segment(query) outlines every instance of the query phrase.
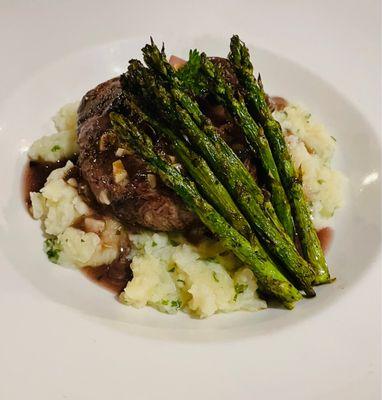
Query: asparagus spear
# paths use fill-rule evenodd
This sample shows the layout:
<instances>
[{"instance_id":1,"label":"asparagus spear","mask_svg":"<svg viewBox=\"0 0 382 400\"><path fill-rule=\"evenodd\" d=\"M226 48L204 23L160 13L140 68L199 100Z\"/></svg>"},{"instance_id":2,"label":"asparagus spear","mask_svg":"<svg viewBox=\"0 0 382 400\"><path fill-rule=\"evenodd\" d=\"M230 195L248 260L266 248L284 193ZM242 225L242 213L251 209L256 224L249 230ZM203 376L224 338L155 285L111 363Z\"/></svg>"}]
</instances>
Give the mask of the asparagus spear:
<instances>
[{"instance_id":1,"label":"asparagus spear","mask_svg":"<svg viewBox=\"0 0 382 400\"><path fill-rule=\"evenodd\" d=\"M279 259L292 274L308 296L315 296L311 283L314 278L314 274L310 267L299 254L289 236L275 224L271 218L269 202L265 200L261 190L237 156L214 129L209 130L209 136L196 124L187 111L174 101L164 87L154 80L149 71L138 62L134 61L130 64L128 73L123 79L127 79L127 87L138 93L174 128L174 132L179 131L185 132L188 138L199 151L219 179L223 183L234 199L250 224L262 240L268 250Z\"/></svg>"},{"instance_id":2,"label":"asparagus spear","mask_svg":"<svg viewBox=\"0 0 382 400\"><path fill-rule=\"evenodd\" d=\"M140 121L145 121L157 133L165 137L178 158L206 198L227 221L236 230L250 242L252 246L258 249L259 256L271 263L277 268L277 267L264 249L244 217L235 204L230 195L211 170L205 160L187 146L184 140L178 137L172 130L149 115L145 113L131 100L128 107L131 113Z\"/></svg>"},{"instance_id":3,"label":"asparagus spear","mask_svg":"<svg viewBox=\"0 0 382 400\"><path fill-rule=\"evenodd\" d=\"M233 151L221 138L209 119L204 116L199 107L198 103L191 98L183 89L182 84L172 66L167 61L164 48L160 51L151 38L151 44L147 44L142 50L146 64L159 75L166 84L167 89L170 91L173 97L187 112L192 118L197 126L204 131L205 135L219 147L236 167L240 172L245 183L256 198L259 203L261 203L265 213L271 218L278 227L283 229L278 219L271 202L264 198L262 191L257 185L253 178L249 173ZM199 84L198 92L200 92L207 89L202 77L199 73L197 82L193 82L193 85Z\"/></svg>"},{"instance_id":4,"label":"asparagus spear","mask_svg":"<svg viewBox=\"0 0 382 400\"><path fill-rule=\"evenodd\" d=\"M111 113L110 117L114 128L121 141L125 142L146 160L153 171L159 175L163 182L177 193L185 203L220 240L225 247L233 252L241 261L249 266L256 277L260 289L280 300L286 308L292 309L295 302L301 299L301 294L268 259L264 259L260 248L252 246L248 241L233 228L227 222L198 192L193 182L184 177L176 168L166 162L155 153L151 139L146 135L138 130L136 126L118 114Z\"/></svg>"},{"instance_id":5,"label":"asparagus spear","mask_svg":"<svg viewBox=\"0 0 382 400\"><path fill-rule=\"evenodd\" d=\"M301 179L297 175L280 126L278 122L274 119L266 101L266 97L262 85L260 76L257 82L253 73L253 66L250 59L249 52L244 43L239 38L236 34L231 40L230 51L229 58L233 65L239 80L245 91L245 98L250 112L261 123L272 150L279 172L285 190L288 195L294 216L298 233L304 256L309 263L313 266L316 276L314 282L320 284L330 282L330 275L323 251L311 218L311 212L303 192Z\"/></svg>"},{"instance_id":6,"label":"asparagus spear","mask_svg":"<svg viewBox=\"0 0 382 400\"><path fill-rule=\"evenodd\" d=\"M285 230L291 238L294 238L294 224L289 203L285 192L268 142L261 127L257 124L249 113L244 101L235 97L232 87L225 81L221 72L207 57L205 53L201 53L201 69L207 77L210 91L219 103L226 107L233 116L236 122L241 128L249 144L254 150L259 160L266 179L267 187L271 194L271 200L277 215Z\"/></svg>"},{"instance_id":7,"label":"asparagus spear","mask_svg":"<svg viewBox=\"0 0 382 400\"><path fill-rule=\"evenodd\" d=\"M249 224L244 217L235 204L230 195L211 170L205 160L188 147L184 140L179 137L170 129L166 126L142 111L133 101L129 101L128 106L130 110L138 120L144 121L152 127L155 132L161 135L165 138L180 161L208 200L236 230L250 241L255 240L255 245L260 246L255 237ZM265 259L267 256L263 249Z\"/></svg>"},{"instance_id":8,"label":"asparagus spear","mask_svg":"<svg viewBox=\"0 0 382 400\"><path fill-rule=\"evenodd\" d=\"M273 262L268 255L253 232L249 224L244 217L235 204L230 195L211 170L205 160L200 156L189 148L189 146L170 129L147 114L141 111L133 101L129 101L129 109L140 121L144 121L150 125L155 131L165 137L176 155L202 192L207 199L217 210L231 225L235 229L251 243L254 247L259 249L259 253L264 260L267 260L273 264Z\"/></svg>"}]
</instances>

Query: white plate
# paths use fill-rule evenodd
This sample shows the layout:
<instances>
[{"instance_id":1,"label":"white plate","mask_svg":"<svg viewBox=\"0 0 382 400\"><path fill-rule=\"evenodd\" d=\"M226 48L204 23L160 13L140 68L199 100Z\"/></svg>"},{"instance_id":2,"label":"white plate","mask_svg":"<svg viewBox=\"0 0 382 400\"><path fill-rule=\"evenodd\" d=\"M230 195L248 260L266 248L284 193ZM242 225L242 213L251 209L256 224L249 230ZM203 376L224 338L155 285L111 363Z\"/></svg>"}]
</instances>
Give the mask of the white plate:
<instances>
[{"instance_id":1,"label":"white plate","mask_svg":"<svg viewBox=\"0 0 382 400\"><path fill-rule=\"evenodd\" d=\"M86 382L95 380L92 398L96 399L110 391L117 396L123 393L123 376L130 382L125 391L134 398L156 398L149 382L154 381L164 390L163 379L169 379L169 385L162 398L173 398L184 390L183 398L193 398L193 393L216 394L221 398L232 398L234 387L237 399L252 398L250 379L252 369L261 393L276 380L281 386L268 389L271 400L283 392L282 385L291 394L299 376L304 376L305 368L333 370L329 364L342 365L343 360L332 360L327 330L332 331L338 305L343 298L354 296L351 303L357 313L357 286L369 272L380 253L380 199L379 186L380 138L360 112L333 87L301 65L262 48L255 50L256 70L260 71L267 91L304 104L316 118L325 123L337 140L336 166L349 177L349 188L346 207L338 213L335 222L335 238L327 258L337 282L318 288L318 298L301 302L293 312L273 309L258 313L239 313L215 316L209 320L199 321L183 315L167 316L148 309L137 310L120 305L109 292L98 287L76 271L55 266L49 263L42 251L42 235L38 224L29 218L22 203L20 188L22 170L26 160L26 150L33 140L51 129L50 117L65 103L79 99L86 90L124 70L128 59L140 57L139 51L148 38L142 37L92 46L62 57L20 80L2 104L0 111L1 136L0 167L2 174L2 195L0 199L0 250L3 261L14 274L11 288L3 281L0 287L7 293L25 286L27 301L21 302L26 312L22 317L29 323L26 327L17 319L25 332L25 339L29 346L36 346L38 357L30 364L36 370L29 373L37 379L47 372L51 380L43 389L29 381L25 388L15 387L13 374L5 389L6 399L15 398L30 391L36 397L41 392L44 398L84 398L86 390L71 370L77 363L92 374L83 376ZM189 48L197 47L212 55L226 55L229 36L182 35L176 37L163 35L156 40L165 40L168 54L186 55ZM342 384L348 380L342 371L336 388L335 379L325 376L330 386L321 392L318 384L315 393L349 394ZM302 343L292 339L297 327L320 326L317 332L310 331ZM16 297L5 293L2 308L10 321L16 322L9 307L13 307ZM300 387L294 398L310 398L312 383ZM15 326L13 347L18 363L22 362L22 353L17 346L20 337ZM83 339L91 332L90 336L98 339L101 350L94 344L83 347ZM201 380L197 390L184 387L193 383L193 374ZM286 369L288 355L293 361L294 375ZM69 386L65 388L56 381L61 374ZM227 382L231 377L247 387L233 385ZM298 364L294 355L281 351L289 347L297 354ZM74 343L73 331L81 338L82 345ZM45 318L37 311L41 305L47 309ZM44 354L44 340L53 355ZM317 364L305 364L314 354ZM50 371L49 364L59 369L58 375ZM25 379L26 369L20 367L20 377ZM61 353L57 350L64 344L68 351ZM10 362L11 370L17 371L16 363ZM6 360L11 360L10 353L5 349ZM304 354L301 349L309 349L313 354ZM336 332L331 332L332 340L337 341ZM344 319L343 308L337 319ZM188 381L178 368L190 376ZM33 332L31 341L28 337L28 330ZM64 343L68 333L72 339ZM30 327L40 323L40 329ZM17 302L25 295L20 292ZM136 381L130 379L136 372ZM95 361L102 364L94 368ZM245 38L249 45L252 39Z\"/></svg>"}]
</instances>

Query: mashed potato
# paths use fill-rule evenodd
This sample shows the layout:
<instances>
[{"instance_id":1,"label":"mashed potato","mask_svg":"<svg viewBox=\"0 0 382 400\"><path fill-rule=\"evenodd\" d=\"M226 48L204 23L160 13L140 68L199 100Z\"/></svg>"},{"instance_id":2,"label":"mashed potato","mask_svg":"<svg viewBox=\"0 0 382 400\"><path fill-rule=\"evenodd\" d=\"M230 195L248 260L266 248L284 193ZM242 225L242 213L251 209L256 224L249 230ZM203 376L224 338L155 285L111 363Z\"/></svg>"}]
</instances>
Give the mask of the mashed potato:
<instances>
[{"instance_id":1,"label":"mashed potato","mask_svg":"<svg viewBox=\"0 0 382 400\"><path fill-rule=\"evenodd\" d=\"M98 233L84 231L77 228L69 227L64 230L57 238L59 244L61 245L62 251L59 258L59 263L65 265L73 265L77 267L81 267L88 266L95 267L100 265L109 264L115 260L119 254L120 247L119 244L119 237L115 232L120 231L121 227L119 223L107 217L105 227L102 232Z\"/></svg>"},{"instance_id":2,"label":"mashed potato","mask_svg":"<svg viewBox=\"0 0 382 400\"><path fill-rule=\"evenodd\" d=\"M314 226L318 229L328 226L330 218L334 215L335 210L343 206L344 197L343 193L345 188L346 180L342 173L331 168L330 164L336 147L336 141L326 130L324 126L314 121L310 113L296 105L290 104L282 111L276 111L273 115L279 122L283 130L296 170L301 172L304 192L311 204Z\"/></svg>"},{"instance_id":3,"label":"mashed potato","mask_svg":"<svg viewBox=\"0 0 382 400\"><path fill-rule=\"evenodd\" d=\"M133 245L131 266L133 273L133 278L128 284L119 298L125 303L137 307L148 305L166 313L174 313L181 309L194 315L203 318L210 316L215 313L242 310L254 311L266 308L266 303L258 297L256 292L257 286L253 273L247 268L242 268L231 274L215 259L203 259L199 249L188 244L174 244L165 233L145 233L137 235L129 235Z\"/></svg>"},{"instance_id":4,"label":"mashed potato","mask_svg":"<svg viewBox=\"0 0 382 400\"><path fill-rule=\"evenodd\" d=\"M133 278L120 295L121 302L136 307L150 306L160 311L172 314L181 310L197 317L206 318L216 313L243 310L254 311L266 308L266 302L258 297L256 280L250 269L242 265L231 253L224 250L217 241L207 240L195 247L178 235L176 243L169 234L144 232L139 234L130 234L131 248L130 256ZM48 238L45 242L45 250L50 260L59 264L79 267L109 264L119 256L122 226L116 221L108 217L93 217L93 212L81 198L76 187L65 180L66 173L74 166L69 160L66 165L51 172L40 192L30 194L33 218L41 220ZM305 194L311 203L316 228L327 226L330 219L343 202L344 176L339 172L331 169L330 164L335 148L335 141L325 130L323 126L312 121L310 114L295 105L289 105L282 111L276 111L273 116L281 123L296 169L301 172ZM73 156L79 149L76 142L77 102L62 108L53 119L58 133L37 140L30 148L29 155L31 159L43 161L55 161ZM77 221L82 221L81 230Z\"/></svg>"},{"instance_id":5,"label":"mashed potato","mask_svg":"<svg viewBox=\"0 0 382 400\"><path fill-rule=\"evenodd\" d=\"M32 214L35 219L42 219L46 234L57 235L62 232L82 216L90 213L90 210L79 195L76 189L70 185L64 180L64 176L73 168L73 163L69 160L64 167L55 170L49 175L45 184L39 193L32 192L30 195L32 204Z\"/></svg>"},{"instance_id":6,"label":"mashed potato","mask_svg":"<svg viewBox=\"0 0 382 400\"><path fill-rule=\"evenodd\" d=\"M41 220L45 231L49 236L46 242L46 252L51 260L62 265L72 265L77 267L94 266L111 263L119 254L119 237L116 232L121 230L120 224L108 217L101 220L96 220L91 217L92 211L82 199L78 193L77 189L66 182L64 178L74 165L69 160L65 166L52 171L40 192L30 192L33 218ZM75 223L85 218L85 226L94 227L96 232L86 231L73 227Z\"/></svg>"},{"instance_id":7,"label":"mashed potato","mask_svg":"<svg viewBox=\"0 0 382 400\"><path fill-rule=\"evenodd\" d=\"M57 133L48 136L44 136L34 142L30 148L28 153L29 157L33 160L49 162L55 162L62 159L68 159L78 152L78 147L76 139L77 119L77 113L78 103L70 103L61 108L53 118L53 120Z\"/></svg>"}]
</instances>

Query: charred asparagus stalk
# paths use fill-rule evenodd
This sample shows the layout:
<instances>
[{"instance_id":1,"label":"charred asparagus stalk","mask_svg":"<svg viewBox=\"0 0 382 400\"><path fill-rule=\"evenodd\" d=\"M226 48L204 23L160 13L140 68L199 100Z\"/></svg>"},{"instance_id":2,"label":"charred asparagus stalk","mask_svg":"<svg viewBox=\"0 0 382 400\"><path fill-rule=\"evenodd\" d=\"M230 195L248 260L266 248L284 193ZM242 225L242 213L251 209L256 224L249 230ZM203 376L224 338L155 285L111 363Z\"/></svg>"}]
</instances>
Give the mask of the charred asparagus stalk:
<instances>
[{"instance_id":1,"label":"charred asparagus stalk","mask_svg":"<svg viewBox=\"0 0 382 400\"><path fill-rule=\"evenodd\" d=\"M176 102L185 110L194 121L197 126L204 131L209 140L217 144L229 159L236 164L236 168L240 171L241 175L249 189L260 203L261 203L265 213L271 218L277 227L284 229L277 216L271 202L264 198L262 191L257 185L253 178L249 173L233 151L221 138L209 119L205 117L196 101L191 98L182 87L182 83L178 78L172 66L167 61L164 48L160 51L151 39L151 44L146 45L142 50L146 64L161 77L162 82L166 83L166 87L171 93ZM199 73L198 76L199 82L201 87L205 86L207 82L202 82Z\"/></svg>"},{"instance_id":2,"label":"charred asparagus stalk","mask_svg":"<svg viewBox=\"0 0 382 400\"><path fill-rule=\"evenodd\" d=\"M150 72L136 61L130 64L128 74L123 78L127 80L127 87L144 97L145 101L153 105L162 118L172 126L174 132L184 132L226 188L268 250L280 260L291 273L299 284L310 297L315 295L311 283L314 278L314 274L310 267L299 254L290 238L284 231L279 229L270 216L267 202L253 178L232 150L214 129L210 130L208 136L195 122L188 112L173 100L169 93L151 76Z\"/></svg>"},{"instance_id":3,"label":"charred asparagus stalk","mask_svg":"<svg viewBox=\"0 0 382 400\"><path fill-rule=\"evenodd\" d=\"M235 97L232 87L225 81L220 70L210 61L203 52L201 55L201 70L207 77L209 90L218 102L227 108L234 118L238 126L240 126L249 144L253 149L259 161L266 179L267 188L271 195L271 200L277 215L285 230L291 238L294 238L294 224L289 203L283 187L280 178L268 141L265 136L262 128L257 124L249 113L244 100Z\"/></svg>"},{"instance_id":4,"label":"charred asparagus stalk","mask_svg":"<svg viewBox=\"0 0 382 400\"><path fill-rule=\"evenodd\" d=\"M255 237L249 224L244 217L235 204L230 195L211 170L205 160L188 147L184 140L179 137L170 129L166 126L142 111L134 102L130 101L129 106L130 111L141 121L145 121L158 134L165 138L184 167L207 199L238 232L250 241L254 240L256 246L260 246ZM267 255L264 250L264 259Z\"/></svg>"},{"instance_id":5,"label":"charred asparagus stalk","mask_svg":"<svg viewBox=\"0 0 382 400\"><path fill-rule=\"evenodd\" d=\"M253 247L257 249L259 254L263 260L267 260L277 268L277 267L262 246L246 220L235 204L230 195L211 170L205 160L200 156L189 148L189 146L170 129L147 114L141 111L134 102L130 101L129 106L130 111L141 121L146 121L156 133L165 137L180 161L204 195L204 196L212 205L230 224L235 229L250 242Z\"/></svg>"},{"instance_id":6,"label":"charred asparagus stalk","mask_svg":"<svg viewBox=\"0 0 382 400\"><path fill-rule=\"evenodd\" d=\"M282 132L280 125L273 117L266 100L260 77L256 80L253 73L253 66L251 62L248 49L236 34L231 40L229 59L233 65L240 83L244 89L245 93L245 100L252 116L258 120L264 128L264 132L271 147L284 188L289 198L304 256L314 269L316 276L314 282L320 284L330 282L330 275L323 251L311 218L311 212L303 192L301 179L297 175Z\"/></svg>"},{"instance_id":7,"label":"charred asparagus stalk","mask_svg":"<svg viewBox=\"0 0 382 400\"><path fill-rule=\"evenodd\" d=\"M205 160L200 156L189 148L189 146L170 129L147 114L141 111L133 101L129 101L129 110L141 121L148 123L155 132L165 137L176 155L202 192L204 196L215 208L231 225L235 229L251 243L258 251L262 258L273 264L274 263L262 246L246 220L235 204L230 195L211 170Z\"/></svg>"},{"instance_id":8,"label":"charred asparagus stalk","mask_svg":"<svg viewBox=\"0 0 382 400\"><path fill-rule=\"evenodd\" d=\"M249 266L255 275L261 290L279 299L286 308L293 308L295 302L301 299L301 294L268 259L264 259L260 248L252 245L229 224L198 192L194 183L185 177L173 166L167 163L155 153L151 139L146 134L139 132L138 128L129 121L117 114L111 113L111 119L114 129L121 141L126 143L148 162L154 173L158 174L164 183L176 192L182 198L185 203L216 236L226 248L232 251L241 261Z\"/></svg>"}]
</instances>

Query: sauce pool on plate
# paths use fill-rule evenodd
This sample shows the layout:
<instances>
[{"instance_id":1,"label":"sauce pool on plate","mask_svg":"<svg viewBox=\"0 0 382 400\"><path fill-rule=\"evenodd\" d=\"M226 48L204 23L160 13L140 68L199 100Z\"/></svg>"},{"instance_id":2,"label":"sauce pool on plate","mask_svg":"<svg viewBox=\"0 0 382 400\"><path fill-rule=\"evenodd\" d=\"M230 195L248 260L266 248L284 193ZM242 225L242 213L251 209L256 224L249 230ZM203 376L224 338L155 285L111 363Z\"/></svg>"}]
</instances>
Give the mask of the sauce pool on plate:
<instances>
[{"instance_id":1,"label":"sauce pool on plate","mask_svg":"<svg viewBox=\"0 0 382 400\"><path fill-rule=\"evenodd\" d=\"M125 288L127 284L132 278L132 272L129 266L130 262L125 261L121 261L121 259L118 259L112 263L108 265L102 265L98 267L85 267L81 269L85 276L94 282L103 287L118 295Z\"/></svg>"},{"instance_id":2,"label":"sauce pool on plate","mask_svg":"<svg viewBox=\"0 0 382 400\"><path fill-rule=\"evenodd\" d=\"M322 249L323 249L324 253L326 253L329 249L333 239L334 234L334 230L333 229L329 227L325 227L317 232L318 237L320 241Z\"/></svg>"},{"instance_id":3,"label":"sauce pool on plate","mask_svg":"<svg viewBox=\"0 0 382 400\"><path fill-rule=\"evenodd\" d=\"M62 167L66 164L66 160L55 162L40 162L30 160L25 167L23 175L23 181L22 192L24 201L29 210L31 204L30 197L30 192L38 192L44 185L48 176L54 169Z\"/></svg>"},{"instance_id":4,"label":"sauce pool on plate","mask_svg":"<svg viewBox=\"0 0 382 400\"><path fill-rule=\"evenodd\" d=\"M123 257L120 257L110 265L104 265L97 267L86 267L82 268L82 272L91 280L118 295L126 286L128 282L132 277L132 273L129 267L130 262ZM30 192L37 192L43 187L48 176L54 169L62 167L66 164L67 160L63 160L55 163L46 163L34 161L29 161L25 168L23 176L23 188L22 186L23 199L29 211L31 205L30 196ZM333 238L333 228L327 227L318 231L317 234L324 252L327 253Z\"/></svg>"}]
</instances>

